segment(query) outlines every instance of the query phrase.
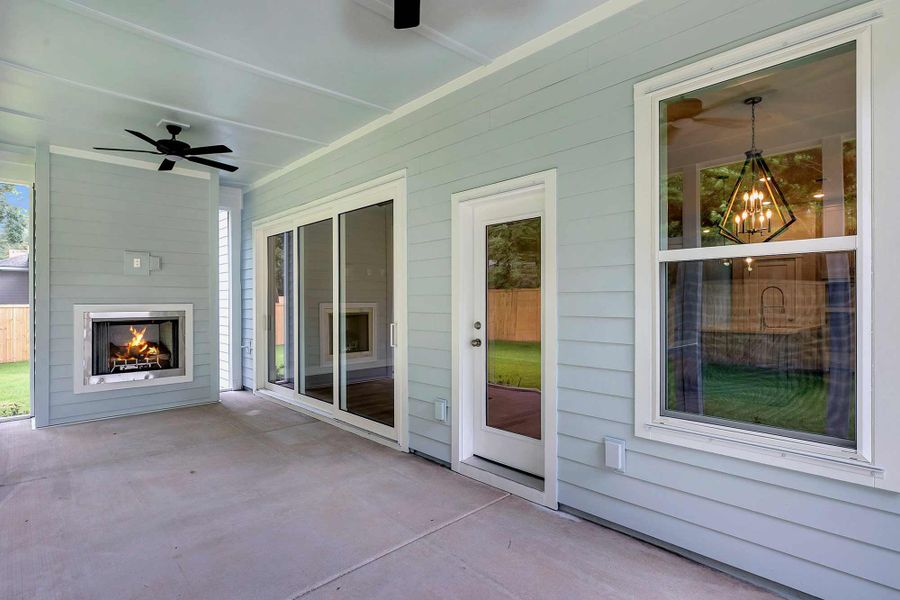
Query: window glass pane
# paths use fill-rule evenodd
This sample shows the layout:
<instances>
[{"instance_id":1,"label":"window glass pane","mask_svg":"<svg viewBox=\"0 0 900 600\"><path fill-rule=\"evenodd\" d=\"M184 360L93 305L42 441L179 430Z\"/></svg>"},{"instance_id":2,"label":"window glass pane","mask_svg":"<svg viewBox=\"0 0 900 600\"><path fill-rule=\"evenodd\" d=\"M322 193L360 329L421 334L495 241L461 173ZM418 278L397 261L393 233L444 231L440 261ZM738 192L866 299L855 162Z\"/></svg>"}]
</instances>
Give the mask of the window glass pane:
<instances>
[{"instance_id":1,"label":"window glass pane","mask_svg":"<svg viewBox=\"0 0 900 600\"><path fill-rule=\"evenodd\" d=\"M338 359L340 366L341 394L340 409L392 427L395 421L394 408L394 350L391 344L391 324L393 320L393 202L390 201L341 214L339 218L340 236L340 309L338 319L339 338Z\"/></svg>"},{"instance_id":2,"label":"window glass pane","mask_svg":"<svg viewBox=\"0 0 900 600\"><path fill-rule=\"evenodd\" d=\"M666 345L664 354L665 376L662 413L704 421L719 422L847 446L855 445L856 355L855 252L832 252L752 258L677 262L663 265L665 300L664 328Z\"/></svg>"},{"instance_id":3,"label":"window glass pane","mask_svg":"<svg viewBox=\"0 0 900 600\"><path fill-rule=\"evenodd\" d=\"M486 422L488 426L541 440L541 377L542 371L541 348L541 217L490 225L486 227L487 350L486 355L487 367Z\"/></svg>"},{"instance_id":4,"label":"window glass pane","mask_svg":"<svg viewBox=\"0 0 900 600\"><path fill-rule=\"evenodd\" d=\"M333 402L333 360L331 354L332 342L330 320L325 324L322 314L332 315L326 309L331 306L333 282L332 275L332 222L330 219L298 227L297 236L300 257L299 296L302 300L300 319L300 335L302 356L300 360L300 393L329 403Z\"/></svg>"},{"instance_id":5,"label":"window glass pane","mask_svg":"<svg viewBox=\"0 0 900 600\"><path fill-rule=\"evenodd\" d=\"M855 42L844 45L665 100L660 103L660 155L661 249L691 248L766 241L807 239L856 234L856 95Z\"/></svg>"},{"instance_id":6,"label":"window glass pane","mask_svg":"<svg viewBox=\"0 0 900 600\"><path fill-rule=\"evenodd\" d=\"M293 322L294 307L293 300L293 232L290 231L268 237L268 308L269 316L268 339L268 382L292 389L294 388L293 349L293 337L294 333Z\"/></svg>"}]
</instances>

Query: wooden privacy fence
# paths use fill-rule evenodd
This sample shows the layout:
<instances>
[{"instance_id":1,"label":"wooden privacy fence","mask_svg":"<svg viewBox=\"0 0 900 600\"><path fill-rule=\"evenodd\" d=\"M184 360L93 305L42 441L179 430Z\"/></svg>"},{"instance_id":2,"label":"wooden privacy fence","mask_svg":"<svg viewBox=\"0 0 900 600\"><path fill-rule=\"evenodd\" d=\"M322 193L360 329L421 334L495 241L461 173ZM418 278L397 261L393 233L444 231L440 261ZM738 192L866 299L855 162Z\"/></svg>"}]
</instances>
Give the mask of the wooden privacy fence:
<instances>
[{"instance_id":1,"label":"wooden privacy fence","mask_svg":"<svg viewBox=\"0 0 900 600\"><path fill-rule=\"evenodd\" d=\"M526 342L541 341L541 296L540 289L493 289L488 291L489 339L496 340Z\"/></svg>"},{"instance_id":2,"label":"wooden privacy fence","mask_svg":"<svg viewBox=\"0 0 900 600\"><path fill-rule=\"evenodd\" d=\"M4 363L25 361L29 359L29 341L28 337L29 323L29 305L0 305L0 363Z\"/></svg>"}]
</instances>

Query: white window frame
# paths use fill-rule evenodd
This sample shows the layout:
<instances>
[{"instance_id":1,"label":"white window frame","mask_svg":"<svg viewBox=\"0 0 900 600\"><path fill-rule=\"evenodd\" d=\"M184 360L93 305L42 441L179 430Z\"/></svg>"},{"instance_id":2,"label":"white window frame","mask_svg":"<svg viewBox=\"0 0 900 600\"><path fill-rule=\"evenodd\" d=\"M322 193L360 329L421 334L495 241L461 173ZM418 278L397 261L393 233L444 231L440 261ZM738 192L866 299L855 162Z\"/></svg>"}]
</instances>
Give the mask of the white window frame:
<instances>
[{"instance_id":1,"label":"white window frame","mask_svg":"<svg viewBox=\"0 0 900 600\"><path fill-rule=\"evenodd\" d=\"M871 118L872 109L871 22L881 14L870 6L862 6L807 24L634 85L635 129L635 437L648 439L871 486L884 477L884 470L874 461L871 380L871 307L872 285L871 254L872 155ZM724 425L700 422L661 414L661 297L660 266L669 261L738 258L844 250L857 252L857 447L849 448ZM659 101L812 54L847 42L856 42L857 94L857 113L858 235L714 247L660 250L659 135Z\"/></svg>"}]
</instances>

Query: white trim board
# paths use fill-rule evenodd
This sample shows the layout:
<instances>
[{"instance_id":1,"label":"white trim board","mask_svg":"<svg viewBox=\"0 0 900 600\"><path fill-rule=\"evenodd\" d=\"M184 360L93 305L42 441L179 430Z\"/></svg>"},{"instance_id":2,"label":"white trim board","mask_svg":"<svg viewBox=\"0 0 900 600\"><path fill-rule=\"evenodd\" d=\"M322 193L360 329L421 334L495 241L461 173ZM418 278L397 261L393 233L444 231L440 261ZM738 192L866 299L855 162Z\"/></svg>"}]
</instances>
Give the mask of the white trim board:
<instances>
[{"instance_id":1,"label":"white trim board","mask_svg":"<svg viewBox=\"0 0 900 600\"><path fill-rule=\"evenodd\" d=\"M148 170L158 171L159 164L157 163L122 157L117 155L103 153L56 145L51 145L49 148L50 153L53 154L118 165ZM209 172L176 167L167 173L208 180L211 179L212 174Z\"/></svg>"},{"instance_id":2,"label":"white trim board","mask_svg":"<svg viewBox=\"0 0 900 600\"><path fill-rule=\"evenodd\" d=\"M558 366L557 205L557 175L556 168L541 172L451 194L451 242L452 246L451 285L452 290L451 313L451 469L457 472L555 510L558 506L557 370ZM542 349L544 353L543 392L544 430L544 491L533 489L520 483L465 463L473 454L472 434L467 429L468 418L463 396L464 385L468 380L464 371L466 363L461 356L461 349L469 343L469 330L461 327L462 315L466 294L472 291L463 289L466 272L470 267L462 240L466 203L488 201L500 197L512 197L524 193L532 193L537 189L543 189L544 251L542 262L546 275L543 281L544 322L542 334Z\"/></svg>"},{"instance_id":3,"label":"white trim board","mask_svg":"<svg viewBox=\"0 0 900 600\"><path fill-rule=\"evenodd\" d=\"M244 189L249 192L275 180L356 140L465 87L498 72L507 67L619 13L638 4L642 0L608 0L599 6L553 29L498 57L488 64L478 67L423 95L397 108L392 112L376 119L330 143L326 146L310 153L284 167L253 182Z\"/></svg>"}]
</instances>

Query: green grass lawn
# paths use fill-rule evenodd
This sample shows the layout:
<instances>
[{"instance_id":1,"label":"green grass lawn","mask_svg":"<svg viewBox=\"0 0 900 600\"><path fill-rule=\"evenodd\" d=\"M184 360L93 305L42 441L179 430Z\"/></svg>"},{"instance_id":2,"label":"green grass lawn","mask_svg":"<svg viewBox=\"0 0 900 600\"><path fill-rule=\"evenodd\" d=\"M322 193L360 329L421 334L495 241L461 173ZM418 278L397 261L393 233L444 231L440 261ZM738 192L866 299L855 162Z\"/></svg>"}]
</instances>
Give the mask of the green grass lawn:
<instances>
[{"instance_id":1,"label":"green grass lawn","mask_svg":"<svg viewBox=\"0 0 900 600\"><path fill-rule=\"evenodd\" d=\"M488 343L488 375L489 383L531 389L541 389L541 348L539 342L515 342L494 340Z\"/></svg>"},{"instance_id":2,"label":"green grass lawn","mask_svg":"<svg viewBox=\"0 0 900 600\"><path fill-rule=\"evenodd\" d=\"M283 376L285 369L285 348L284 344L275 345L275 367L277 373Z\"/></svg>"},{"instance_id":3,"label":"green grass lawn","mask_svg":"<svg viewBox=\"0 0 900 600\"><path fill-rule=\"evenodd\" d=\"M704 415L748 423L752 423L825 435L827 383L823 374L799 372L788 374L768 369L730 365L704 364L702 374L703 396L703 411ZM670 371L668 406L670 410L674 410L675 395ZM855 411L851 406L849 439L855 439Z\"/></svg>"},{"instance_id":4,"label":"green grass lawn","mask_svg":"<svg viewBox=\"0 0 900 600\"><path fill-rule=\"evenodd\" d=\"M27 361L11 363L0 363L0 417L4 417L28 414L30 413L29 391L29 370Z\"/></svg>"}]
</instances>

